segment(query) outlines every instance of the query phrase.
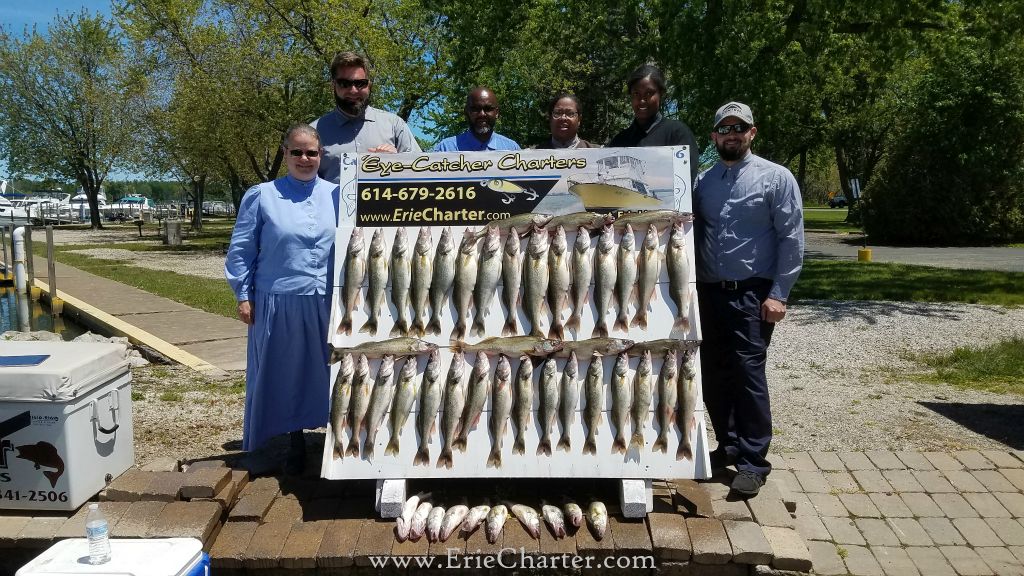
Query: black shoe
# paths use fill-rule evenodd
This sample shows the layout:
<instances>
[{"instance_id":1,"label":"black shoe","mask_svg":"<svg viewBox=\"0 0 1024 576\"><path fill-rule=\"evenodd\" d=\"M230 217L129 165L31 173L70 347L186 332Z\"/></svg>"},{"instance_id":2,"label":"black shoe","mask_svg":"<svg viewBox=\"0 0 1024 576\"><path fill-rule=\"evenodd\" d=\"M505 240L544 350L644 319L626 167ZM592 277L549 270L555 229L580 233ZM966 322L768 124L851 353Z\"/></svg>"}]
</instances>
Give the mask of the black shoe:
<instances>
[{"instance_id":1,"label":"black shoe","mask_svg":"<svg viewBox=\"0 0 1024 576\"><path fill-rule=\"evenodd\" d=\"M731 488L734 492L748 497L752 497L758 494L760 489L765 483L766 477L751 470L740 470L732 481Z\"/></svg>"},{"instance_id":2,"label":"black shoe","mask_svg":"<svg viewBox=\"0 0 1024 576\"><path fill-rule=\"evenodd\" d=\"M299 476L304 472L306 463L306 449L305 440L302 431L296 431L291 433L290 438L290 445L287 454L284 469L285 474L292 476Z\"/></svg>"},{"instance_id":3,"label":"black shoe","mask_svg":"<svg viewBox=\"0 0 1024 576\"><path fill-rule=\"evenodd\" d=\"M727 467L735 464L737 458L735 455L731 455L726 451L716 450L709 453L711 470L713 475L725 472Z\"/></svg>"}]
</instances>

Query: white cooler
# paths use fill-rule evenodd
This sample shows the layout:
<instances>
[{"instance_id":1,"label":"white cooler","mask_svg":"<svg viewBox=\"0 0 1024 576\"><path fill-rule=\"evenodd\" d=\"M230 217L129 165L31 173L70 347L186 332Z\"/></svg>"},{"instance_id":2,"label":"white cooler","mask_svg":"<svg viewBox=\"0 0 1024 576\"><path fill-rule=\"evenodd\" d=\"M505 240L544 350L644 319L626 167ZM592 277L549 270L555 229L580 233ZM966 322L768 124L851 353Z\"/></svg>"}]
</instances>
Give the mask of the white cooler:
<instances>
[{"instance_id":1,"label":"white cooler","mask_svg":"<svg viewBox=\"0 0 1024 576\"><path fill-rule=\"evenodd\" d=\"M111 561L98 565L88 564L88 544L85 538L61 540L17 571L16 576L52 575L129 576L203 576L209 574L209 558L202 550L202 544L199 540L190 538L146 539L110 539Z\"/></svg>"},{"instance_id":2,"label":"white cooler","mask_svg":"<svg viewBox=\"0 0 1024 576\"><path fill-rule=\"evenodd\" d=\"M75 510L134 463L134 455L130 375L126 346L120 344L84 342L5 342L0 342L0 509ZM48 356L42 362L31 366L31 356Z\"/></svg>"}]
</instances>

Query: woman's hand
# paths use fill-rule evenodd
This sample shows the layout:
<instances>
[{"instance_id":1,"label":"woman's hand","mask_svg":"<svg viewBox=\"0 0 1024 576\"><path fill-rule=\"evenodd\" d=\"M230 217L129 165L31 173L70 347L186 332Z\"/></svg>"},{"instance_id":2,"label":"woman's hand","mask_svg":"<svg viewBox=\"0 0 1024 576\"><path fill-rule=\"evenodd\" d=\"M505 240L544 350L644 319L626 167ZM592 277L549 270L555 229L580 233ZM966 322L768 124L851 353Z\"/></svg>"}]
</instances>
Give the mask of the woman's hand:
<instances>
[{"instance_id":1,"label":"woman's hand","mask_svg":"<svg viewBox=\"0 0 1024 576\"><path fill-rule=\"evenodd\" d=\"M241 321L248 325L253 325L253 319L251 301L246 300L239 302L237 307L238 315Z\"/></svg>"}]
</instances>

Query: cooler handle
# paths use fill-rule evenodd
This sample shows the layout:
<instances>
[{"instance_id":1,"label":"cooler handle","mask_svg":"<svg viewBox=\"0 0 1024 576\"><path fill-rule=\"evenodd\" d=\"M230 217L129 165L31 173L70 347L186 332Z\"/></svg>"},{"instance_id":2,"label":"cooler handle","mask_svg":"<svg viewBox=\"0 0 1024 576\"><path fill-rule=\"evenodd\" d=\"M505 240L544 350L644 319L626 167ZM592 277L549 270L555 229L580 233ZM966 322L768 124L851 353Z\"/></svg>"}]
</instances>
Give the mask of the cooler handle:
<instances>
[{"instance_id":1,"label":"cooler handle","mask_svg":"<svg viewBox=\"0 0 1024 576\"><path fill-rule=\"evenodd\" d=\"M112 415L113 426L110 428L104 428L100 422L98 407L98 403L95 399L91 402L92 412L92 416L91 420L95 422L99 431L105 434L113 434L119 427L117 420L117 414L119 407L117 390L112 390L107 394L110 404L110 408Z\"/></svg>"}]
</instances>

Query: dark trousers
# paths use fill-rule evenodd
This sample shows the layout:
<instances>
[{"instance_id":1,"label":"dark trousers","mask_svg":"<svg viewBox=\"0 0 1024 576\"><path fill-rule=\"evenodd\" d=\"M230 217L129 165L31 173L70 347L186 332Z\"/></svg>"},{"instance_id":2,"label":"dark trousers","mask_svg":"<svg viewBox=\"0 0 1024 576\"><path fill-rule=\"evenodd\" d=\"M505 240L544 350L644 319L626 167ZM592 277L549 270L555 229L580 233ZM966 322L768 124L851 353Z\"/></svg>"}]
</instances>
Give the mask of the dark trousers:
<instances>
[{"instance_id":1,"label":"dark trousers","mask_svg":"<svg viewBox=\"0 0 1024 576\"><path fill-rule=\"evenodd\" d=\"M742 282L736 287L707 283L697 283L703 343L700 350L704 401L719 444L717 450L736 458L736 470L749 470L765 476L772 470L766 458L772 435L770 401L765 369L768 348L775 324L761 321L761 307L771 287L770 280L754 279Z\"/></svg>"}]
</instances>

